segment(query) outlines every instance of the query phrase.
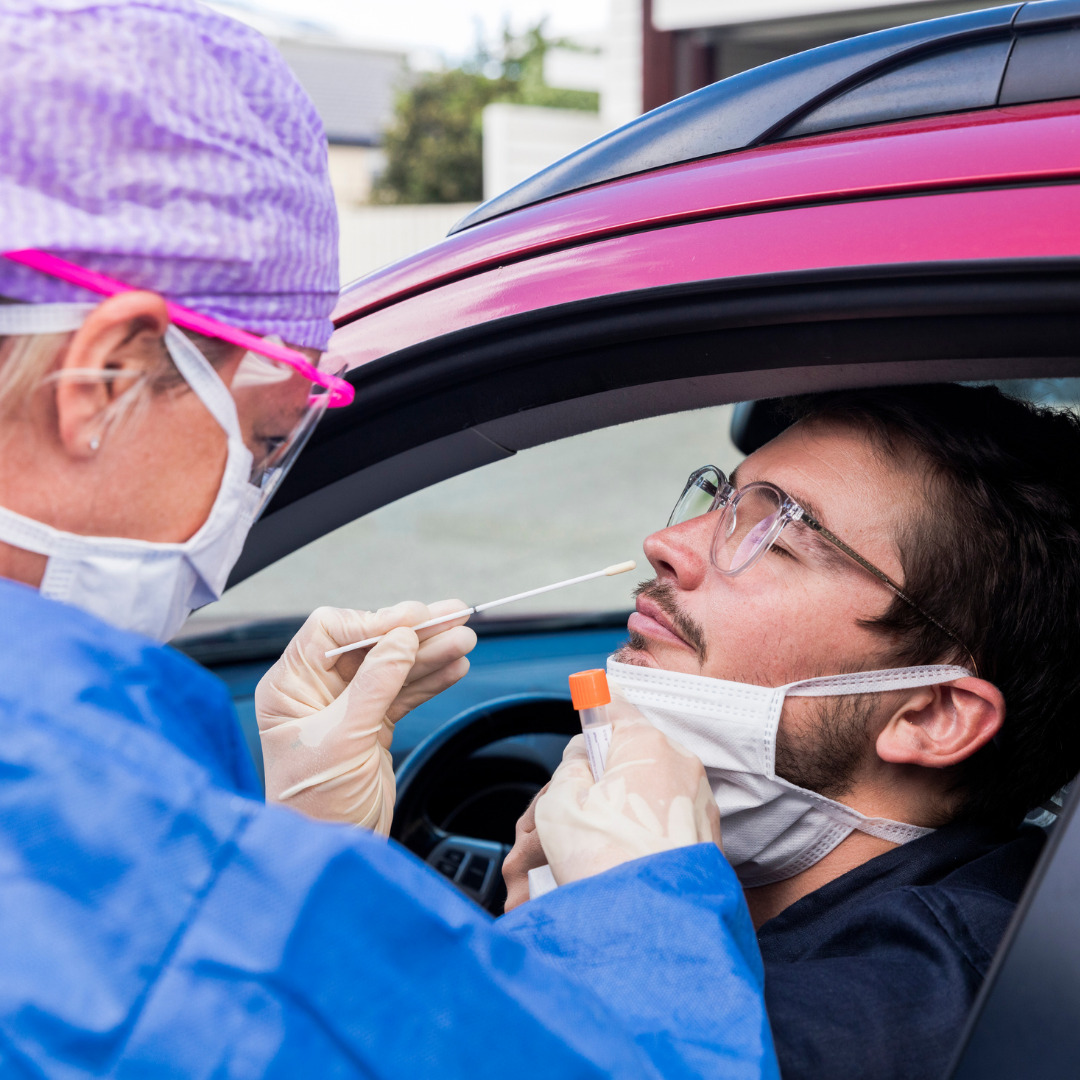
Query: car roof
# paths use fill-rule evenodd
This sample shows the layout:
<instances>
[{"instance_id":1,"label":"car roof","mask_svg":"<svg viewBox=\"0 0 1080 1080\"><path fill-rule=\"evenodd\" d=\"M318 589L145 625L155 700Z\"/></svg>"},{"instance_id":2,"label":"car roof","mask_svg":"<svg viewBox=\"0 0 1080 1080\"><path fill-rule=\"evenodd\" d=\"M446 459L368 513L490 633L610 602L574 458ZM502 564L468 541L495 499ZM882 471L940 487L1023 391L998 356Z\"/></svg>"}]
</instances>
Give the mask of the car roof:
<instances>
[{"instance_id":1,"label":"car roof","mask_svg":"<svg viewBox=\"0 0 1080 1080\"><path fill-rule=\"evenodd\" d=\"M1047 0L1009 5L905 25L825 45L730 77L665 105L600 138L485 203L464 218L452 231L461 231L501 215L576 190L648 170L761 145L794 136L888 120L1068 97L1080 93L1080 31L1075 24L1080 15L1078 0Z\"/></svg>"},{"instance_id":2,"label":"car roof","mask_svg":"<svg viewBox=\"0 0 1080 1080\"><path fill-rule=\"evenodd\" d=\"M1077 99L902 121L812 136L656 170L582 190L485 222L345 288L334 314L338 330L330 348L353 368L443 334L564 303L665 284L889 261L881 247L890 198L995 189L1019 191L1019 186L1047 185L1077 177L1080 165L1077 119L1080 103ZM1056 227L1039 233L1037 210L1002 216L1002 228L964 239L953 254L967 258L1001 257L1010 249L1009 224L1023 228L1012 249L1028 256L1071 254L1071 239ZM951 231L934 224L921 245L913 233L904 240L907 262L945 259ZM830 214L837 219L825 228L824 247L791 241L802 219L817 221ZM670 266L623 256L622 249L669 243L674 253ZM760 234L777 229L781 243L740 243L725 234L740 230ZM880 226L868 233L854 218L869 213ZM600 267L608 251L618 275ZM829 207L823 214L787 213ZM1045 207L1056 223L1058 211Z\"/></svg>"}]
</instances>

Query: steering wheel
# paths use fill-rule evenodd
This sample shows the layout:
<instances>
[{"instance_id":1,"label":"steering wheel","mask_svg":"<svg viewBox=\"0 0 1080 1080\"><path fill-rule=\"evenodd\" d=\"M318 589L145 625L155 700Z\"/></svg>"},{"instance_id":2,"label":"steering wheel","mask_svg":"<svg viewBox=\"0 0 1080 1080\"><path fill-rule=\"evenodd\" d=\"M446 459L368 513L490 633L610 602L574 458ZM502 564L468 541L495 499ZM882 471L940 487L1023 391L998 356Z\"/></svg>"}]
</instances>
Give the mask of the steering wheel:
<instances>
[{"instance_id":1,"label":"steering wheel","mask_svg":"<svg viewBox=\"0 0 1080 1080\"><path fill-rule=\"evenodd\" d=\"M462 713L420 743L398 769L395 811L390 835L435 868L479 904L495 914L501 914L504 897L501 867L510 845L448 831L432 820L428 807L436 788L450 776L459 775L469 758L479 749L510 737L532 734L555 734L570 737L580 732L579 718L568 700L538 695L516 695L491 701Z\"/></svg>"}]
</instances>

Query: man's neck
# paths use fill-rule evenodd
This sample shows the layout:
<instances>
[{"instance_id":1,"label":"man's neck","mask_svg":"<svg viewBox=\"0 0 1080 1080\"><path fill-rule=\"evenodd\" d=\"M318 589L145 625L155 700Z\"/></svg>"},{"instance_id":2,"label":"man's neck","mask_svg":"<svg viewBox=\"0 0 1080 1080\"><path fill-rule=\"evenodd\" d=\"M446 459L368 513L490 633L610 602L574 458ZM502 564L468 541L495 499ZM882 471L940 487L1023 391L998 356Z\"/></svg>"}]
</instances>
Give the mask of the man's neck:
<instances>
[{"instance_id":1,"label":"man's neck","mask_svg":"<svg viewBox=\"0 0 1080 1080\"><path fill-rule=\"evenodd\" d=\"M745 889L744 894L756 929L794 903L851 870L896 847L894 843L856 831L851 834L827 855L805 871L792 877L767 885Z\"/></svg>"}]
</instances>

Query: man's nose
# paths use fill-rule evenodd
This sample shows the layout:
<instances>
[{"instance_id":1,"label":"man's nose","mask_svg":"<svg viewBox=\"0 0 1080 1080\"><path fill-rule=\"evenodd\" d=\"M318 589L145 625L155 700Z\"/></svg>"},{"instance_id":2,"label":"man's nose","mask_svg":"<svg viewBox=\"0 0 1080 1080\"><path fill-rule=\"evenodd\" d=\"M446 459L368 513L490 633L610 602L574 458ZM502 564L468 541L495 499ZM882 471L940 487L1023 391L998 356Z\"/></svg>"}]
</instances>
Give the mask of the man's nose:
<instances>
[{"instance_id":1,"label":"man's nose","mask_svg":"<svg viewBox=\"0 0 1080 1080\"><path fill-rule=\"evenodd\" d=\"M716 513L711 513L658 531L647 537L643 545L643 550L659 579L669 581L682 590L689 591L701 585L710 569L710 551L716 520Z\"/></svg>"}]
</instances>

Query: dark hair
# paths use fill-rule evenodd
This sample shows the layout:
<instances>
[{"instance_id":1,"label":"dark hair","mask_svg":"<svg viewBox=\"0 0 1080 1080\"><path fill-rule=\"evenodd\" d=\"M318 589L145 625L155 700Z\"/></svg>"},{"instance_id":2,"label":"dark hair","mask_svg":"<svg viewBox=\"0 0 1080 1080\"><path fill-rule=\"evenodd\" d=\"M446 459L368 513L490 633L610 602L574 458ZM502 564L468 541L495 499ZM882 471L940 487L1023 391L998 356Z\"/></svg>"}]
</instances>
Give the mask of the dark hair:
<instances>
[{"instance_id":1,"label":"dark hair","mask_svg":"<svg viewBox=\"0 0 1080 1080\"><path fill-rule=\"evenodd\" d=\"M1074 413L1037 407L1002 394L997 388L945 384L834 392L787 401L784 412L800 422L838 422L864 431L879 449L923 476L926 510L897 537L907 593L970 648L981 674L1005 695L1007 717L997 738L966 761L961 774L962 804L957 817L1008 826L1042 803L1080 770L1080 419ZM952 639L897 598L882 616L870 623L895 643L891 661L896 666L969 660Z\"/></svg>"}]
</instances>

